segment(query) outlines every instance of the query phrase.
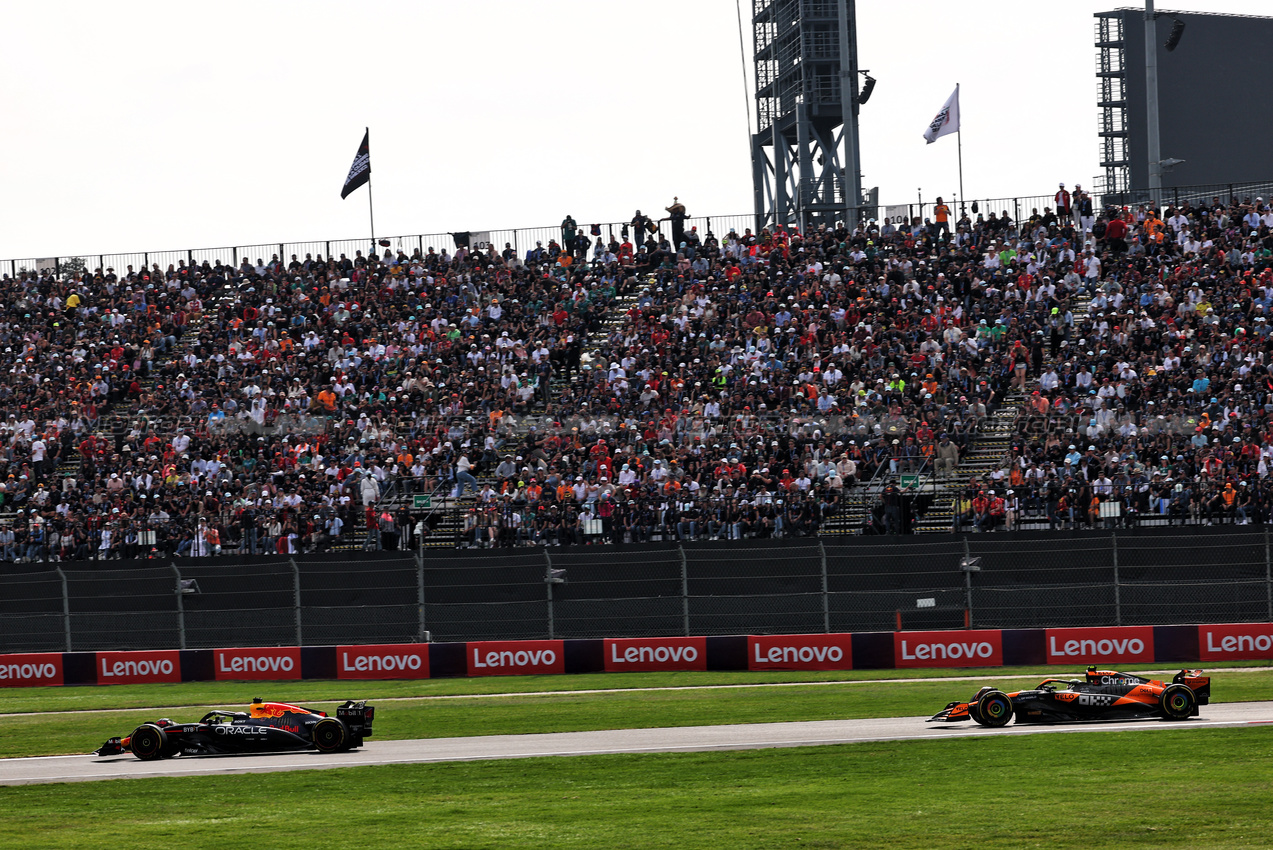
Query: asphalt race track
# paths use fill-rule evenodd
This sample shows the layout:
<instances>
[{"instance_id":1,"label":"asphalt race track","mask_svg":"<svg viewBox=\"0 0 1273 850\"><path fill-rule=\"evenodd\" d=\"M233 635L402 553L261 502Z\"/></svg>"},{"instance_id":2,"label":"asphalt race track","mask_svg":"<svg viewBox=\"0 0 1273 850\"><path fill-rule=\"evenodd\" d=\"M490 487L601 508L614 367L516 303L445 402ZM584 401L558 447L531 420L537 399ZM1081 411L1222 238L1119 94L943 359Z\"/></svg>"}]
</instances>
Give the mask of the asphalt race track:
<instances>
[{"instance_id":1,"label":"asphalt race track","mask_svg":"<svg viewBox=\"0 0 1273 850\"><path fill-rule=\"evenodd\" d=\"M754 749L883 741L944 739L959 737L1070 733L1096 731L1143 732L1166 730L1193 730L1273 724L1273 701L1203 706L1202 715L1187 722L1140 721L1042 726L1011 726L989 730L969 722L952 724L924 723L925 718L913 717L646 729L368 742L359 750L332 756L310 753L201 757L142 762L130 754L102 758L86 755L0 759L0 786L113 779L260 773L359 766L557 756Z\"/></svg>"}]
</instances>

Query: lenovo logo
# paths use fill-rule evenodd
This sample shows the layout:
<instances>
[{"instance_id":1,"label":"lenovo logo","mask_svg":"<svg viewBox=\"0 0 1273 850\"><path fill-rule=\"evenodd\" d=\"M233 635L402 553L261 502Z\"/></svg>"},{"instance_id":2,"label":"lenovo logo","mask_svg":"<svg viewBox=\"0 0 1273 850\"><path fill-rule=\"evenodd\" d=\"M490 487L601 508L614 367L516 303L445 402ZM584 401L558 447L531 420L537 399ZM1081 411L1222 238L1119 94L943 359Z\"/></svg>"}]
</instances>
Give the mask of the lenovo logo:
<instances>
[{"instance_id":1,"label":"lenovo logo","mask_svg":"<svg viewBox=\"0 0 1273 850\"><path fill-rule=\"evenodd\" d=\"M604 661L606 672L626 672L672 670L706 670L706 637L685 637L680 638L606 639L604 643Z\"/></svg>"},{"instance_id":2,"label":"lenovo logo","mask_svg":"<svg viewBox=\"0 0 1273 850\"><path fill-rule=\"evenodd\" d=\"M556 653L552 650L491 651L483 653L480 649L474 648L473 653L473 664L475 668L498 667L511 667L546 666L554 664L557 658Z\"/></svg>"},{"instance_id":3,"label":"lenovo logo","mask_svg":"<svg viewBox=\"0 0 1273 850\"><path fill-rule=\"evenodd\" d=\"M101 659L101 673L103 677L150 677L166 675L171 675L174 671L174 664L169 660L116 661L112 663L105 659Z\"/></svg>"},{"instance_id":4,"label":"lenovo logo","mask_svg":"<svg viewBox=\"0 0 1273 850\"><path fill-rule=\"evenodd\" d=\"M910 650L907 640L903 640L901 646L903 660L960 660L992 659L995 648L988 642L918 643Z\"/></svg>"},{"instance_id":5,"label":"lenovo logo","mask_svg":"<svg viewBox=\"0 0 1273 850\"><path fill-rule=\"evenodd\" d=\"M556 674L565 672L564 643L558 640L502 641L472 642L467 644L467 658L468 674L474 676L491 675Z\"/></svg>"},{"instance_id":6,"label":"lenovo logo","mask_svg":"<svg viewBox=\"0 0 1273 850\"><path fill-rule=\"evenodd\" d=\"M97 676L99 684L126 684L156 682L181 682L179 652L171 650L157 651L129 652L97 652Z\"/></svg>"},{"instance_id":7,"label":"lenovo logo","mask_svg":"<svg viewBox=\"0 0 1273 850\"><path fill-rule=\"evenodd\" d=\"M218 680L266 680L299 679L301 675L300 650L295 647L277 648L240 648L215 650L215 675Z\"/></svg>"},{"instance_id":8,"label":"lenovo logo","mask_svg":"<svg viewBox=\"0 0 1273 850\"><path fill-rule=\"evenodd\" d=\"M1095 640L1091 639L1069 640L1059 645L1057 637L1049 637L1049 654L1054 656L1081 657L1091 656L1105 658L1113 656L1137 656L1145 654L1145 643L1138 638L1126 639L1109 639Z\"/></svg>"},{"instance_id":9,"label":"lenovo logo","mask_svg":"<svg viewBox=\"0 0 1273 850\"><path fill-rule=\"evenodd\" d=\"M225 653L218 653L218 672L258 672L263 673L276 672L289 672L296 668L292 658L285 656L235 656L228 659Z\"/></svg>"},{"instance_id":10,"label":"lenovo logo","mask_svg":"<svg viewBox=\"0 0 1273 850\"><path fill-rule=\"evenodd\" d=\"M58 653L20 654L0 656L0 687L36 686L41 685L62 685L63 679L61 666L62 656Z\"/></svg>"},{"instance_id":11,"label":"lenovo logo","mask_svg":"<svg viewBox=\"0 0 1273 850\"><path fill-rule=\"evenodd\" d=\"M780 669L785 670L823 670L852 669L852 636L845 634L752 636L748 637L748 668L752 670Z\"/></svg>"},{"instance_id":12,"label":"lenovo logo","mask_svg":"<svg viewBox=\"0 0 1273 850\"><path fill-rule=\"evenodd\" d=\"M343 679L422 679L430 677L429 658L429 648L427 644L338 646L337 677Z\"/></svg>"},{"instance_id":13,"label":"lenovo logo","mask_svg":"<svg viewBox=\"0 0 1273 850\"><path fill-rule=\"evenodd\" d=\"M1002 664L1002 633L996 629L959 632L903 632L894 634L895 663L897 667L943 667L998 666Z\"/></svg>"},{"instance_id":14,"label":"lenovo logo","mask_svg":"<svg viewBox=\"0 0 1273 850\"><path fill-rule=\"evenodd\" d=\"M1199 638L1200 660L1213 660L1236 659L1259 660L1273 658L1273 624L1227 624L1212 626L1199 626Z\"/></svg>"},{"instance_id":15,"label":"lenovo logo","mask_svg":"<svg viewBox=\"0 0 1273 850\"><path fill-rule=\"evenodd\" d=\"M1096 663L1152 661L1154 656L1153 627L1109 627L1105 628L1075 628L1046 630L1047 663L1072 664L1077 662Z\"/></svg>"}]
</instances>

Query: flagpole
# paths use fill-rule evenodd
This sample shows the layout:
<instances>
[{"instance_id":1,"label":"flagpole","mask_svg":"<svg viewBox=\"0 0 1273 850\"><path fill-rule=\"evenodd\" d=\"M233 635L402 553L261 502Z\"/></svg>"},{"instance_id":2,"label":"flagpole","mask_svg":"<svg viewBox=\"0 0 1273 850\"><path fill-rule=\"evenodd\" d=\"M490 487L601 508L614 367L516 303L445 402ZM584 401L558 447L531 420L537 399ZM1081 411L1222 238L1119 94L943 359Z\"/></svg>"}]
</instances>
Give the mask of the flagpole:
<instances>
[{"instance_id":1,"label":"flagpole","mask_svg":"<svg viewBox=\"0 0 1273 850\"><path fill-rule=\"evenodd\" d=\"M371 172L369 166L368 171L368 187L369 209L371 234L372 248L373 252L378 254L375 236L374 217L374 205L372 197ZM368 139L368 151L369 149L369 127L365 127L365 131Z\"/></svg>"},{"instance_id":2,"label":"flagpole","mask_svg":"<svg viewBox=\"0 0 1273 850\"><path fill-rule=\"evenodd\" d=\"M959 117L960 129L956 130L958 151L959 183L960 202L961 218L966 209L966 201L963 184L962 165L962 113ZM959 84L957 82L957 92L959 88Z\"/></svg>"}]
</instances>

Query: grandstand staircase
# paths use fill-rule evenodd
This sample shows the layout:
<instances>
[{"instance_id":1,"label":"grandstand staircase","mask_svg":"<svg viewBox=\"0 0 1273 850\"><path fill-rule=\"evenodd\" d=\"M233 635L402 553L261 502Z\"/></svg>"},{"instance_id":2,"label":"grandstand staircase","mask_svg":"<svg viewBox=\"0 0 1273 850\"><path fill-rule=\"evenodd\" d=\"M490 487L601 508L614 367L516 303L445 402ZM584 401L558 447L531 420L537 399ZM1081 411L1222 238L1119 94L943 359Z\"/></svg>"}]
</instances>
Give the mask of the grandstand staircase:
<instances>
[{"instance_id":1,"label":"grandstand staircase","mask_svg":"<svg viewBox=\"0 0 1273 850\"><path fill-rule=\"evenodd\" d=\"M1022 416L1029 394L1013 390L983 426L960 460L954 475L937 476L933 482L934 502L926 515L915 523L915 533L949 533L953 528L953 513L954 501L964 484L973 478L984 482L991 471L1002 465L1009 455L1018 417ZM1072 296L1070 308L1075 315L1085 315L1091 297L1081 292ZM1060 364L1049 354L1045 354L1044 369ZM1030 387L1036 386L1039 376L1034 375Z\"/></svg>"}]
</instances>

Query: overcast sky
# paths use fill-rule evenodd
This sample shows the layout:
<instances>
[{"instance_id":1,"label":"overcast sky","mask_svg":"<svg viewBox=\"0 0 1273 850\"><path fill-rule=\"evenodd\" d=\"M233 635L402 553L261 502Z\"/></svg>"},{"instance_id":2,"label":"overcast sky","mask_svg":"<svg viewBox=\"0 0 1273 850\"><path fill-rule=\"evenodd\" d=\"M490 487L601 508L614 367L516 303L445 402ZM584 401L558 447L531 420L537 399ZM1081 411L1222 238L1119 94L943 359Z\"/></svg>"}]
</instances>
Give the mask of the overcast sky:
<instances>
[{"instance_id":1,"label":"overcast sky","mask_svg":"<svg viewBox=\"0 0 1273 850\"><path fill-rule=\"evenodd\" d=\"M752 205L748 118L752 90L750 0L741 0L746 32L746 93L735 0L537 0L365 0L358 2L93 3L47 1L7 5L0 75L7 125L0 142L7 170L0 210L0 259L364 237L369 231L366 188L342 201L338 194L365 127L369 125L378 236L550 225L569 213L582 222L621 220L668 206L677 194L693 216L747 213ZM958 194L955 136L926 145L920 134L957 83L961 83L965 187L968 199L1050 193L1059 181L1088 184L1099 171L1093 13L1129 3L997 0L858 0L859 64L880 81L860 119L864 186L879 186L882 204ZM1269 0L1181 0L1170 9L1273 15Z\"/></svg>"}]
</instances>

